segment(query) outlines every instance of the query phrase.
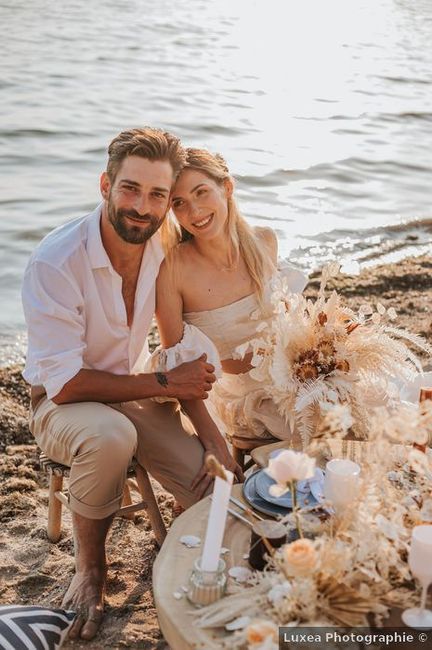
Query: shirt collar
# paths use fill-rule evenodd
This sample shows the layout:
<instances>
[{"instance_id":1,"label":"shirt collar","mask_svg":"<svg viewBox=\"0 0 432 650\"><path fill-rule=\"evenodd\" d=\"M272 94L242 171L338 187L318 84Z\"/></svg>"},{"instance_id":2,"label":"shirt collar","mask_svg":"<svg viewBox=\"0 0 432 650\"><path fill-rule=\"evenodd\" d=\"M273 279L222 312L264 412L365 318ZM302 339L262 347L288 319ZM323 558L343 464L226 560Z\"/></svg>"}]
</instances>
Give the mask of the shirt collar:
<instances>
[{"instance_id":1,"label":"shirt collar","mask_svg":"<svg viewBox=\"0 0 432 650\"><path fill-rule=\"evenodd\" d=\"M100 268L112 268L112 264L104 247L102 241L100 229L100 225L103 203L101 203L88 217L87 251L90 262L93 269ZM161 240L160 231L157 231L148 241L145 250L150 252L158 268L164 256Z\"/></svg>"},{"instance_id":2,"label":"shirt collar","mask_svg":"<svg viewBox=\"0 0 432 650\"><path fill-rule=\"evenodd\" d=\"M93 269L100 268L112 268L112 266L106 251L103 245L100 230L100 225L103 203L102 203L88 216L88 227L87 242L86 246L89 259Z\"/></svg>"}]
</instances>

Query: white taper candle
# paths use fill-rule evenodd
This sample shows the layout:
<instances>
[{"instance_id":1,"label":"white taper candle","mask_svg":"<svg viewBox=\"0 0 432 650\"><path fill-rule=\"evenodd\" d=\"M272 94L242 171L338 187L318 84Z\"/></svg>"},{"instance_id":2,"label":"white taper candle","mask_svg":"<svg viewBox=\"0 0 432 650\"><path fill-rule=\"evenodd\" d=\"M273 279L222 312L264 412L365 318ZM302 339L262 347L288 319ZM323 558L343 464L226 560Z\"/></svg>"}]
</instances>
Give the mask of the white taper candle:
<instances>
[{"instance_id":1,"label":"white taper candle","mask_svg":"<svg viewBox=\"0 0 432 650\"><path fill-rule=\"evenodd\" d=\"M204 571L217 571L225 528L227 513L233 480L234 476L232 472L224 470L227 479L226 481L216 475L214 486L203 550L201 562L201 569Z\"/></svg>"}]
</instances>

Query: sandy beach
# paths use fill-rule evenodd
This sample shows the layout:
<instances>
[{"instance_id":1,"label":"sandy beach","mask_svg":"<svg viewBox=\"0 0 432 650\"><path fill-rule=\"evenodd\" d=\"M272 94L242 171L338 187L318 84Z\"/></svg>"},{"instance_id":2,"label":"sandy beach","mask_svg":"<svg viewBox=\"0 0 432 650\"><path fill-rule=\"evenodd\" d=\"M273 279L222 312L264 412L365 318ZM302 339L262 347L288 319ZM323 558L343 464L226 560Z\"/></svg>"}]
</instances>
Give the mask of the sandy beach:
<instances>
[{"instance_id":1,"label":"sandy beach","mask_svg":"<svg viewBox=\"0 0 432 650\"><path fill-rule=\"evenodd\" d=\"M73 574L73 546L69 513L64 513L62 539L54 546L46 538L47 498L47 478L38 468L38 452L27 427L29 396L28 388L21 376L21 367L0 368L0 523L0 604L20 603L59 606L64 592ZM152 567L157 551L147 516L143 514L135 523L125 519L116 518L108 543L109 571L106 612L103 626L96 640L88 643L68 642L63 646L67 649L83 647L92 650L109 650L117 648L167 649L159 628L152 595ZM356 308L366 301L394 307L399 315L396 324L424 337L432 343L432 259L418 256L405 261L365 270L357 277L342 276L335 281L335 286L344 296L349 306ZM173 498L155 483L157 495L165 521L169 526ZM320 281L314 276L307 288L307 295L314 296ZM425 367L430 368L430 360L425 360Z\"/></svg>"}]
</instances>

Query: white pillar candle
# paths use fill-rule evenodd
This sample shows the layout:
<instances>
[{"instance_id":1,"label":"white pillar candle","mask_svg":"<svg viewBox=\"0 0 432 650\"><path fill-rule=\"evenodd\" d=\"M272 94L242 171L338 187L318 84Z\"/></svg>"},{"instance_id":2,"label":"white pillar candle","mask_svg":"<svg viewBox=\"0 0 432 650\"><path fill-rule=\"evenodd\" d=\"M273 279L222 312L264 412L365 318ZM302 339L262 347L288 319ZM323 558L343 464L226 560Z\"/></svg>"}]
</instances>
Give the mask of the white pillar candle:
<instances>
[{"instance_id":1,"label":"white pillar candle","mask_svg":"<svg viewBox=\"0 0 432 650\"><path fill-rule=\"evenodd\" d=\"M326 498L331 501L336 510L344 507L350 504L356 497L358 492L361 467L358 464L348 459L333 459L327 463L324 484L324 493Z\"/></svg>"},{"instance_id":2,"label":"white pillar candle","mask_svg":"<svg viewBox=\"0 0 432 650\"><path fill-rule=\"evenodd\" d=\"M203 550L201 562L201 569L204 571L217 571L225 527L230 494L234 476L233 473L225 469L226 481L217 476L215 480L213 492Z\"/></svg>"}]
</instances>

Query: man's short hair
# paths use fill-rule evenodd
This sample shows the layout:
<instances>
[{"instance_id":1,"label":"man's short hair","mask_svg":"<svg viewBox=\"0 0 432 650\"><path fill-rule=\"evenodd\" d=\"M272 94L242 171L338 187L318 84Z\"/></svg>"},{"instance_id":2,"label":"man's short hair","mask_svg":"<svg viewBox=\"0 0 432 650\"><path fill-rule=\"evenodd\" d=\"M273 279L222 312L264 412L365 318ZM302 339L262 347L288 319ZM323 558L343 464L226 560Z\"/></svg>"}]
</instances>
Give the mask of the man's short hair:
<instances>
[{"instance_id":1,"label":"man's short hair","mask_svg":"<svg viewBox=\"0 0 432 650\"><path fill-rule=\"evenodd\" d=\"M151 161L167 161L171 164L175 179L178 175L186 162L186 153L181 144L179 138L170 133L156 128L146 127L123 131L113 139L108 148L108 153L107 174L112 184L124 159L133 155L142 157Z\"/></svg>"}]
</instances>

